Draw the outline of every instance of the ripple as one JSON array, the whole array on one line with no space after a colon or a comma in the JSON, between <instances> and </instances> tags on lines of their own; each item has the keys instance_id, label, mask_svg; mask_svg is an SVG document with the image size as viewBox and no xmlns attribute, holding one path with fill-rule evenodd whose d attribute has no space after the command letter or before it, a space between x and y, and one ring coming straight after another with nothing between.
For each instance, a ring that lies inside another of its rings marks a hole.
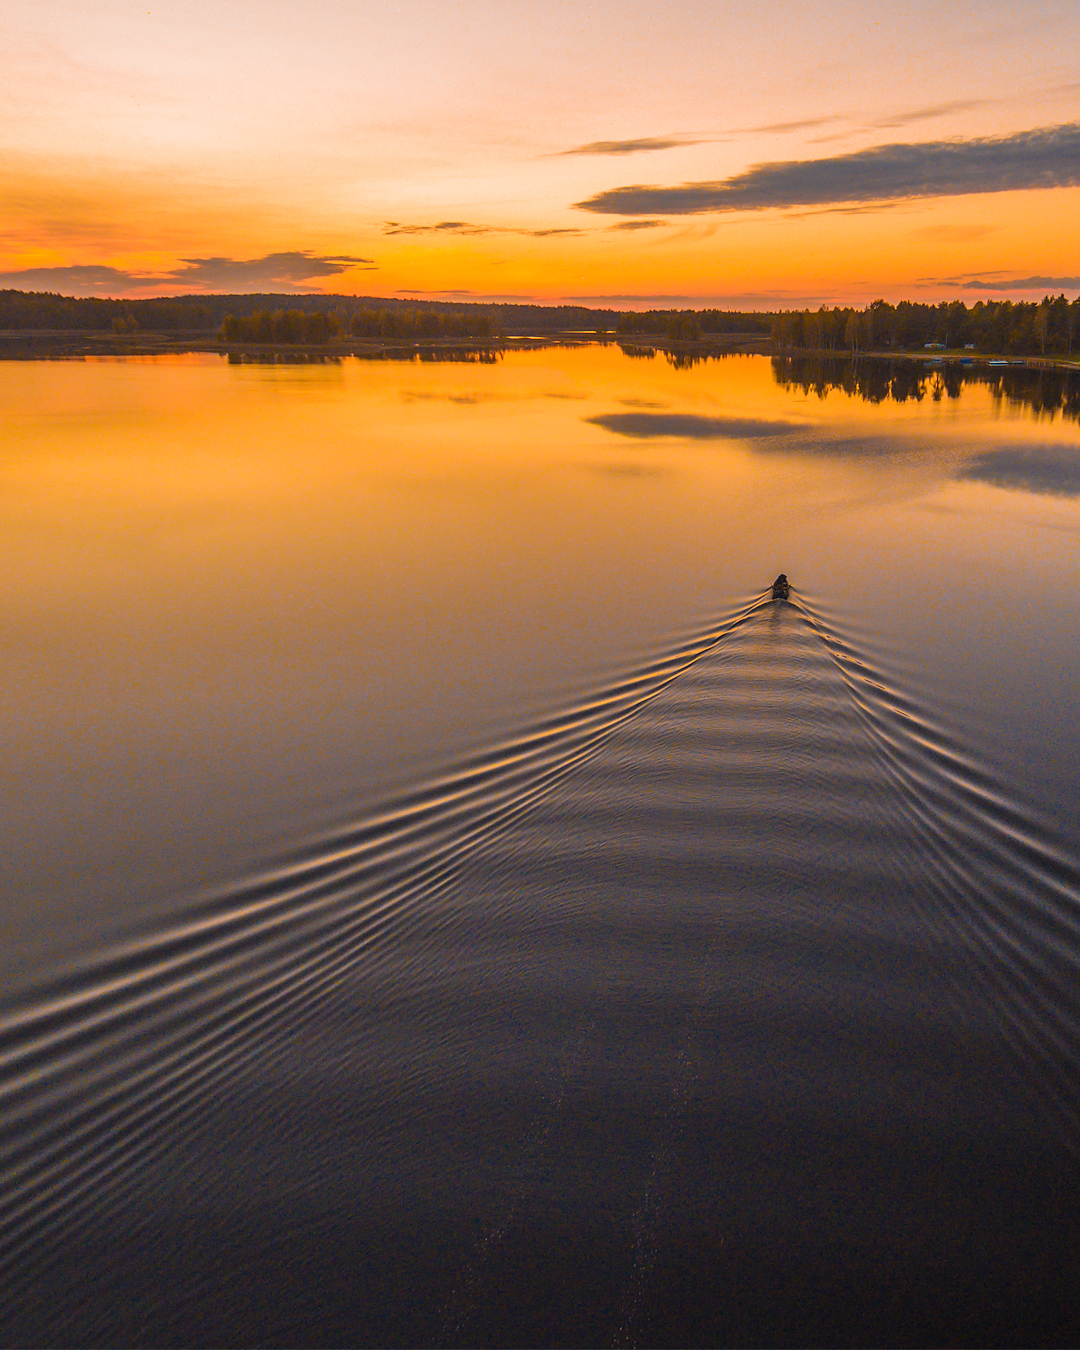
<instances>
[{"instance_id":1,"label":"ripple","mask_svg":"<svg viewBox=\"0 0 1080 1350\"><path fill-rule=\"evenodd\" d=\"M179 907L171 923L139 933L6 1005L0 1025L0 1251L9 1306L26 1309L54 1300L52 1344L79 1318L63 1278L66 1257L104 1232L161 1226L161 1214L223 1216L245 1203L272 1217L301 1205L424 1212L429 1241L441 1250L467 1213L472 1239L451 1242L450 1274L430 1295L429 1334L440 1343L480 1335L498 1264L519 1233L559 1212L611 1215L619 1274L608 1336L626 1344L643 1334L675 1214L690 1215L727 1184L701 1152L705 1119L817 1122L812 1128L918 1138L1038 1137L1076 1151L1080 969L1080 869L1067 849L918 698L880 671L859 638L805 596L780 604L758 595L671 641L600 689L345 827L305 841L264 871ZM761 1224L782 1224L764 1189L745 1202ZM183 1329L193 1301L183 1278L168 1303ZM121 1272L89 1299L116 1298L126 1276Z\"/></svg>"}]
</instances>

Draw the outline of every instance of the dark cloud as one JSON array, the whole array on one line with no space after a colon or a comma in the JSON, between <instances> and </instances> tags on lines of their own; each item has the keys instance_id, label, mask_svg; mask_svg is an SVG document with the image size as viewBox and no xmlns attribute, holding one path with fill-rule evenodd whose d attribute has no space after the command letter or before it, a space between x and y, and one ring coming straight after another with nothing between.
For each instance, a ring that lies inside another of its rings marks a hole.
<instances>
[{"instance_id":1,"label":"dark cloud","mask_svg":"<svg viewBox=\"0 0 1080 1350\"><path fill-rule=\"evenodd\" d=\"M206 290L219 289L259 291L272 287L294 288L300 283L320 277L338 275L356 266L372 266L372 259L344 255L314 256L304 252L287 252L267 255L261 259L239 260L222 257L183 259L187 266L169 273L169 280Z\"/></svg>"},{"instance_id":2,"label":"dark cloud","mask_svg":"<svg viewBox=\"0 0 1080 1350\"><path fill-rule=\"evenodd\" d=\"M1073 497L1080 496L1080 452L1063 446L1015 446L981 453L965 465L957 476L961 479L979 481L1003 488L1047 495Z\"/></svg>"},{"instance_id":3,"label":"dark cloud","mask_svg":"<svg viewBox=\"0 0 1080 1350\"><path fill-rule=\"evenodd\" d=\"M1001 270L985 270L976 272L919 278L914 284L921 287L953 286L960 289L987 292L1054 292L1080 289L1080 276L1056 276L1038 275L1021 278L1010 278L1006 272ZM915 232L930 237L955 238L968 238L966 234L933 236L931 228L943 230L950 228L942 225Z\"/></svg>"},{"instance_id":4,"label":"dark cloud","mask_svg":"<svg viewBox=\"0 0 1080 1350\"><path fill-rule=\"evenodd\" d=\"M498 232L494 227L480 226L461 221L446 221L428 225L406 224L389 221L384 225L384 234L390 235L443 234L476 235Z\"/></svg>"},{"instance_id":5,"label":"dark cloud","mask_svg":"<svg viewBox=\"0 0 1080 1350\"><path fill-rule=\"evenodd\" d=\"M131 273L101 265L75 265L64 267L23 269L15 271L0 273L0 288L55 292L75 296L106 296L136 288L141 282Z\"/></svg>"},{"instance_id":6,"label":"dark cloud","mask_svg":"<svg viewBox=\"0 0 1080 1350\"><path fill-rule=\"evenodd\" d=\"M826 159L762 163L727 180L684 184L672 187L635 185L605 191L575 205L586 211L626 216L675 215L807 206L1072 186L1080 184L1080 122L1019 133L1008 137L884 145Z\"/></svg>"},{"instance_id":7,"label":"dark cloud","mask_svg":"<svg viewBox=\"0 0 1080 1350\"><path fill-rule=\"evenodd\" d=\"M650 137L631 139L597 141L556 153L557 156L593 156L597 155L620 156L649 151L656 151L684 146L711 143L707 141L676 136L667 137Z\"/></svg>"},{"instance_id":8,"label":"dark cloud","mask_svg":"<svg viewBox=\"0 0 1080 1350\"><path fill-rule=\"evenodd\" d=\"M982 291L1027 291L1031 290L1052 291L1072 290L1080 288L1080 276L1033 276L1025 278L1001 281L992 281L981 279L972 279L957 283L962 289Z\"/></svg>"},{"instance_id":9,"label":"dark cloud","mask_svg":"<svg viewBox=\"0 0 1080 1350\"><path fill-rule=\"evenodd\" d=\"M268 255L260 259L242 260L220 257L183 259L184 266L156 274L91 265L28 269L0 274L0 286L26 290L45 290L80 296L106 296L166 288L174 286L206 291L301 293L311 288L302 284L315 278L340 274L356 266L372 267L371 259L340 255L313 255L306 252L288 252Z\"/></svg>"},{"instance_id":10,"label":"dark cloud","mask_svg":"<svg viewBox=\"0 0 1080 1350\"><path fill-rule=\"evenodd\" d=\"M577 227L548 228L531 230L522 228L479 225L461 221L445 221L434 224L405 224L389 221L384 226L384 235L422 235L426 234L474 236L493 234L509 234L540 238L561 235L580 235L586 232Z\"/></svg>"},{"instance_id":11,"label":"dark cloud","mask_svg":"<svg viewBox=\"0 0 1080 1350\"><path fill-rule=\"evenodd\" d=\"M609 231L633 231L656 228L667 224L667 222L659 219L623 220L614 225L607 227Z\"/></svg>"},{"instance_id":12,"label":"dark cloud","mask_svg":"<svg viewBox=\"0 0 1080 1350\"><path fill-rule=\"evenodd\" d=\"M761 438L787 434L805 430L801 424L790 422L709 417L693 414L630 412L600 415L582 420L625 437L640 439L667 437L701 440Z\"/></svg>"}]
</instances>

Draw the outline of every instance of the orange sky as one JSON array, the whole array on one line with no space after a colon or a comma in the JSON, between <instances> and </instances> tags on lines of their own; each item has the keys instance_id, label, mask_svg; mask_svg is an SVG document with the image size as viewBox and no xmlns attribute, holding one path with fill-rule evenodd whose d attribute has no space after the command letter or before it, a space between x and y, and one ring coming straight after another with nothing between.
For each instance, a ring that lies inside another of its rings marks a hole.
<instances>
[{"instance_id":1,"label":"orange sky","mask_svg":"<svg viewBox=\"0 0 1080 1350\"><path fill-rule=\"evenodd\" d=\"M405 5L184 0L161 8L112 0L47 0L8 13L0 85L0 285L77 294L167 294L203 290L323 290L341 293L765 307L826 302L1080 292L1080 11L1072 2L951 4L895 0L793 0L780 4L699 0L520 0L412 0Z\"/></svg>"}]
</instances>

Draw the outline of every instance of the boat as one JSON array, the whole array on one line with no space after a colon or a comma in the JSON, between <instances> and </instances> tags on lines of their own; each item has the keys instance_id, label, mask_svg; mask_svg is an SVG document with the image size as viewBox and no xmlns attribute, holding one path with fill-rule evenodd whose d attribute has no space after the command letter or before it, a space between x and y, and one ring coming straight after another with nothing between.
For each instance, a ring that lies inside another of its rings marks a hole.
<instances>
[{"instance_id":1,"label":"boat","mask_svg":"<svg viewBox=\"0 0 1080 1350\"><path fill-rule=\"evenodd\" d=\"M772 590L771 594L773 599L788 600L790 592L790 584L785 574L780 573L772 585Z\"/></svg>"}]
</instances>

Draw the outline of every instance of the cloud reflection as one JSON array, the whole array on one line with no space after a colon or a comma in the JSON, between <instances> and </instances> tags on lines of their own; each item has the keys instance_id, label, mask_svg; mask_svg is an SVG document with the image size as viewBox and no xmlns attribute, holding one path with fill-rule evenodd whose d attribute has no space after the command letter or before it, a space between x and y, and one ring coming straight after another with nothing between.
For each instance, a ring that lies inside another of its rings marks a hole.
<instances>
[{"instance_id":1,"label":"cloud reflection","mask_svg":"<svg viewBox=\"0 0 1080 1350\"><path fill-rule=\"evenodd\" d=\"M984 482L993 486L1043 495L1071 497L1080 496L1080 452L1065 446L1013 446L980 453L962 467L958 475L961 480Z\"/></svg>"},{"instance_id":2,"label":"cloud reflection","mask_svg":"<svg viewBox=\"0 0 1080 1350\"><path fill-rule=\"evenodd\" d=\"M582 420L625 437L637 439L651 439L665 437L704 440L761 438L788 434L805 430L804 424L785 421L710 417L693 414L638 412L604 414Z\"/></svg>"}]
</instances>

